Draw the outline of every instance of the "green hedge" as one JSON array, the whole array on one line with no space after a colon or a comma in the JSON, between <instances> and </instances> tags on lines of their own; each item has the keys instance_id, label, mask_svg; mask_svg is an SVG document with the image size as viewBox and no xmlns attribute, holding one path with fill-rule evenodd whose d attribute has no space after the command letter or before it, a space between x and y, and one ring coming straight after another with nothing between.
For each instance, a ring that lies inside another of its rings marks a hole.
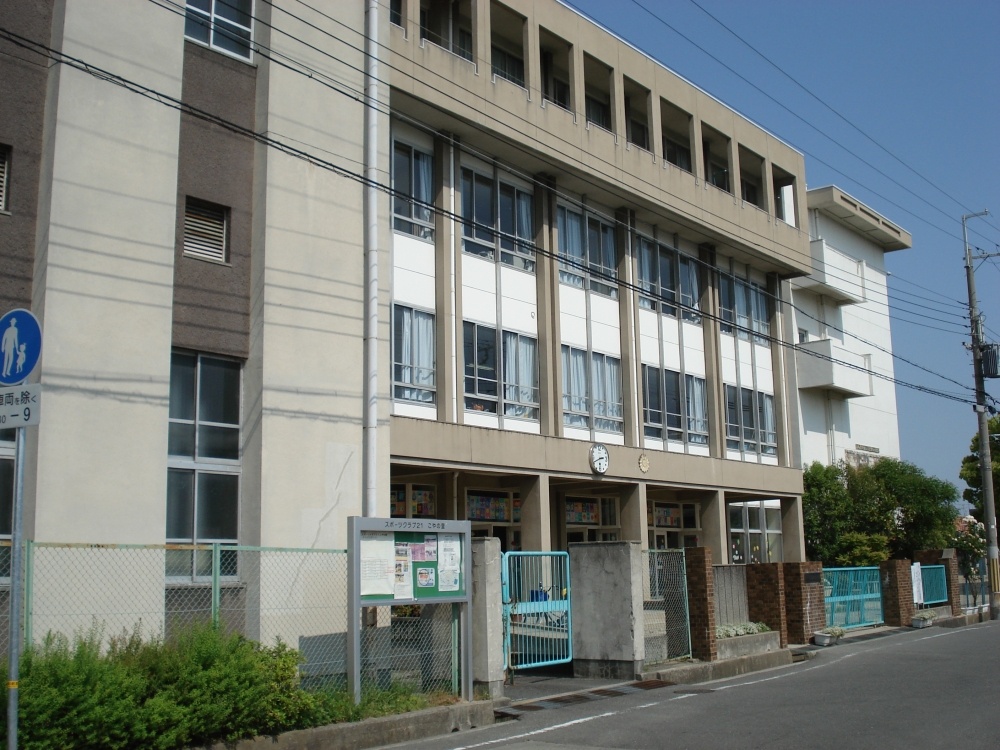
<instances>
[{"instance_id":1,"label":"green hedge","mask_svg":"<svg viewBox=\"0 0 1000 750\"><path fill-rule=\"evenodd\" d=\"M62 750L66 748L151 748L169 750L263 735L421 708L427 705L427 699L402 688L366 694L361 706L354 706L345 690L309 691L300 688L298 676L299 653L279 642L271 647L207 627L192 630L171 641L145 641L136 633L113 637L102 650L103 637L98 629L71 642L63 635L49 635L44 643L26 651L22 658L19 688L18 746L27 750ZM6 735L6 712L2 711L2 736Z\"/></svg>"}]
</instances>

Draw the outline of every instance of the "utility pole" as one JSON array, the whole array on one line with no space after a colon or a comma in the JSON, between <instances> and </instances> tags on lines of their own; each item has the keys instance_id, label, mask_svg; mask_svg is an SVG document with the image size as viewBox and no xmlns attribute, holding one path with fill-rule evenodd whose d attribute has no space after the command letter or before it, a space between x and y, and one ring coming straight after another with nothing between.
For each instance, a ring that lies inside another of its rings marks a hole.
<instances>
[{"instance_id":1,"label":"utility pole","mask_svg":"<svg viewBox=\"0 0 1000 750\"><path fill-rule=\"evenodd\" d=\"M976 399L975 411L978 419L979 441L979 458L988 550L987 555L990 597L989 604L991 621L1000 619L1000 551L998 545L991 453L982 357L984 343L982 318L978 308L972 255L967 236L967 219L989 215L987 210L962 216L963 241L969 300Z\"/></svg>"}]
</instances>

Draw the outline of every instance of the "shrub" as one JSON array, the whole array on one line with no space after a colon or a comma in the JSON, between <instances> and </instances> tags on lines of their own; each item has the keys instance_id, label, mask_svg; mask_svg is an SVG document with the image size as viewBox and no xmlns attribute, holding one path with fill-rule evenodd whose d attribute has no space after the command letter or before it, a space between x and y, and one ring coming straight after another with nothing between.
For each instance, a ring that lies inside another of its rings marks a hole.
<instances>
[{"instance_id":1,"label":"shrub","mask_svg":"<svg viewBox=\"0 0 1000 750\"><path fill-rule=\"evenodd\" d=\"M718 626L716 630L716 638L721 639L746 635L750 635L767 632L771 630L769 626L761 622L747 622L734 625L730 625Z\"/></svg>"}]
</instances>

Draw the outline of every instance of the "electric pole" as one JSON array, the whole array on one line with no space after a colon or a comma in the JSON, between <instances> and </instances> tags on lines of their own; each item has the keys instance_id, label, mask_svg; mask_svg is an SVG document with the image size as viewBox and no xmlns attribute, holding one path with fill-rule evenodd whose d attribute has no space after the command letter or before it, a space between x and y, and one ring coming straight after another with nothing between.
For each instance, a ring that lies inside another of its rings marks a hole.
<instances>
[{"instance_id":1,"label":"electric pole","mask_svg":"<svg viewBox=\"0 0 1000 750\"><path fill-rule=\"evenodd\" d=\"M987 555L990 598L989 598L990 620L1000 619L1000 553L998 545L991 453L982 357L984 343L982 318L978 308L972 255L967 236L967 219L989 215L988 209L977 213L962 215L963 242L968 289L976 397L975 409L978 421L979 439L979 459L988 551Z\"/></svg>"}]
</instances>

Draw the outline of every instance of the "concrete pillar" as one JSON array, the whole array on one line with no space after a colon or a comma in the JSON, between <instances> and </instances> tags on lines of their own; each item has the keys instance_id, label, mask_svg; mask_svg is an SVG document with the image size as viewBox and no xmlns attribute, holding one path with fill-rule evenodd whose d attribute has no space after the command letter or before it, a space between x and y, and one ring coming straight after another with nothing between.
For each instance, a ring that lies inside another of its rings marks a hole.
<instances>
[{"instance_id":1,"label":"concrete pillar","mask_svg":"<svg viewBox=\"0 0 1000 750\"><path fill-rule=\"evenodd\" d=\"M638 542L605 542L601 543L570 544L569 548L572 597L574 676L630 680L641 672L645 654L643 608L643 579L641 547Z\"/></svg>"},{"instance_id":2,"label":"concrete pillar","mask_svg":"<svg viewBox=\"0 0 1000 750\"><path fill-rule=\"evenodd\" d=\"M804 533L804 525L802 509L802 500L801 496L781 498L782 546L782 560L788 562L801 562L806 560Z\"/></svg>"},{"instance_id":3,"label":"concrete pillar","mask_svg":"<svg viewBox=\"0 0 1000 750\"><path fill-rule=\"evenodd\" d=\"M533 551L548 551L552 549L552 540L549 483L548 475L540 475L529 479L526 484L522 485L521 526L521 541L522 549Z\"/></svg>"},{"instance_id":4,"label":"concrete pillar","mask_svg":"<svg viewBox=\"0 0 1000 750\"><path fill-rule=\"evenodd\" d=\"M883 618L886 625L899 626L910 625L914 611L911 569L911 562L907 560L889 560L880 565L882 583Z\"/></svg>"},{"instance_id":5,"label":"concrete pillar","mask_svg":"<svg viewBox=\"0 0 1000 750\"><path fill-rule=\"evenodd\" d=\"M717 661L715 608L714 599L714 576L712 566L712 551L704 547L685 549L685 555L692 657L704 661Z\"/></svg>"},{"instance_id":6,"label":"concrete pillar","mask_svg":"<svg viewBox=\"0 0 1000 750\"><path fill-rule=\"evenodd\" d=\"M647 529L647 517L646 513L647 497L645 482L627 487L622 491L621 500L621 514L620 521L622 540L639 541L642 548L646 548L648 544L646 529Z\"/></svg>"},{"instance_id":7,"label":"concrete pillar","mask_svg":"<svg viewBox=\"0 0 1000 750\"><path fill-rule=\"evenodd\" d=\"M472 612L473 682L475 687L485 688L491 698L502 697L505 672L503 637L501 575L502 561L499 540L495 538L478 538L472 540Z\"/></svg>"},{"instance_id":8,"label":"concrete pillar","mask_svg":"<svg viewBox=\"0 0 1000 750\"><path fill-rule=\"evenodd\" d=\"M701 544L711 550L712 558L725 565L729 559L729 546L728 539L725 494L721 489L705 493L701 502L701 519L702 535Z\"/></svg>"},{"instance_id":9,"label":"concrete pillar","mask_svg":"<svg viewBox=\"0 0 1000 750\"><path fill-rule=\"evenodd\" d=\"M785 648L788 644L788 636L785 581L782 563L766 563L746 566L748 613L751 622L763 622L780 635L780 647Z\"/></svg>"},{"instance_id":10,"label":"concrete pillar","mask_svg":"<svg viewBox=\"0 0 1000 750\"><path fill-rule=\"evenodd\" d=\"M789 642L796 644L808 643L812 633L820 630L826 626L825 601L822 579L822 562L787 562L782 564L785 590L786 624Z\"/></svg>"}]
</instances>

